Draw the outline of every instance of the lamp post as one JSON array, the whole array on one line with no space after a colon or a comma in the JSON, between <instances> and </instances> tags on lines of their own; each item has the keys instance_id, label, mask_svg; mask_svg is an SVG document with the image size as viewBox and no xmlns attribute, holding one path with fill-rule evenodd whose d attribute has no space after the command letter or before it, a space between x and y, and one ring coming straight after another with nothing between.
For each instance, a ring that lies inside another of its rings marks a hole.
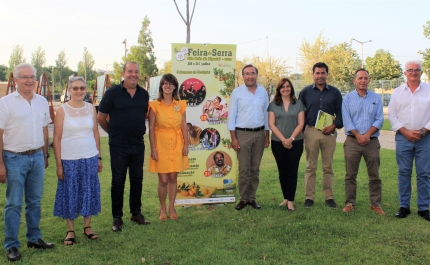
<instances>
[{"instance_id":1,"label":"lamp post","mask_svg":"<svg viewBox=\"0 0 430 265\"><path fill-rule=\"evenodd\" d=\"M127 47L127 42L126 38L123 42L123 43L125 46L125 58L128 50Z\"/></svg>"},{"instance_id":2,"label":"lamp post","mask_svg":"<svg viewBox=\"0 0 430 265\"><path fill-rule=\"evenodd\" d=\"M351 38L350 42L352 43L352 41L355 41L361 44L361 54L362 64L362 68L364 68L364 64L363 51L363 46L365 43L372 42L372 40L364 41L364 42L356 40L357 39Z\"/></svg>"}]
</instances>

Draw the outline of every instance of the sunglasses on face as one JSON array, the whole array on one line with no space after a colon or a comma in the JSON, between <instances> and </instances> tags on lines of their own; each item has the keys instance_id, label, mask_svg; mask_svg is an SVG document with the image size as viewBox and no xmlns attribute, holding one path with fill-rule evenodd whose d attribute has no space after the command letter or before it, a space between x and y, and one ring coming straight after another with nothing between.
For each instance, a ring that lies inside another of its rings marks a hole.
<instances>
[{"instance_id":1,"label":"sunglasses on face","mask_svg":"<svg viewBox=\"0 0 430 265\"><path fill-rule=\"evenodd\" d=\"M76 87L72 87L73 92L74 91L79 91L77 90L84 91L86 90L86 87L84 86L79 87L75 86Z\"/></svg>"}]
</instances>

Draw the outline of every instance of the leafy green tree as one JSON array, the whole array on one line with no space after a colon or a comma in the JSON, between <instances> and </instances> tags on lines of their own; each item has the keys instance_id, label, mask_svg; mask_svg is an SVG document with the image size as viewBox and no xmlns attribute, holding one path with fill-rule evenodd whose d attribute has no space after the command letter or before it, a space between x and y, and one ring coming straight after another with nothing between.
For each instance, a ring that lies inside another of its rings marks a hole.
<instances>
[{"instance_id":1,"label":"leafy green tree","mask_svg":"<svg viewBox=\"0 0 430 265\"><path fill-rule=\"evenodd\" d=\"M78 75L84 77L88 83L89 80L95 80L96 78L96 73L93 69L95 62L92 55L88 50L87 47L84 47L83 59L82 60L78 62Z\"/></svg>"},{"instance_id":2,"label":"leafy green tree","mask_svg":"<svg viewBox=\"0 0 430 265\"><path fill-rule=\"evenodd\" d=\"M6 75L8 71L8 67L4 65L0 65L0 81L6 81L7 77L6 79Z\"/></svg>"},{"instance_id":3,"label":"leafy green tree","mask_svg":"<svg viewBox=\"0 0 430 265\"><path fill-rule=\"evenodd\" d=\"M402 77L402 69L400 63L396 60L393 57L388 51L384 51L383 49L378 49L373 57L366 57L366 68L369 72L371 80L390 80Z\"/></svg>"},{"instance_id":4,"label":"leafy green tree","mask_svg":"<svg viewBox=\"0 0 430 265\"><path fill-rule=\"evenodd\" d=\"M57 71L57 75L60 81L60 83L59 81L61 88L63 85L63 74L64 70L67 66L67 62L65 50L63 49L58 55L58 57L56 61L55 60L56 65L55 70Z\"/></svg>"},{"instance_id":5,"label":"leafy green tree","mask_svg":"<svg viewBox=\"0 0 430 265\"><path fill-rule=\"evenodd\" d=\"M417 52L423 56L423 61L422 65L423 67L423 71L427 77L428 78L430 79L430 49L428 48L423 51L421 51ZM423 33L426 38L430 40L430 20L428 20L423 26Z\"/></svg>"},{"instance_id":6,"label":"leafy green tree","mask_svg":"<svg viewBox=\"0 0 430 265\"><path fill-rule=\"evenodd\" d=\"M6 78L9 79L9 76L10 74L17 65L21 63L25 63L26 61L23 55L24 53L24 49L22 45L21 46L17 45L14 45L14 46L11 53L9 61L9 67L6 73Z\"/></svg>"},{"instance_id":7,"label":"leafy green tree","mask_svg":"<svg viewBox=\"0 0 430 265\"><path fill-rule=\"evenodd\" d=\"M114 62L113 66L114 70L114 79L120 81L122 76L122 69L125 63L130 61L134 61L139 65L140 73L140 78L139 83L144 86L146 81L151 77L158 75L158 69L156 63L155 65L156 58L153 51L154 48L151 30L149 28L150 22L147 16L145 16L139 33L138 40L138 45L130 46L130 51L126 56L122 58L122 62Z\"/></svg>"},{"instance_id":8,"label":"leafy green tree","mask_svg":"<svg viewBox=\"0 0 430 265\"><path fill-rule=\"evenodd\" d=\"M356 50L352 49L351 44L345 42L331 46L329 39L324 38L321 32L313 43L304 40L300 47L300 57L299 65L303 73L302 76L307 83L313 83L312 70L313 65L318 62L323 62L327 64L329 68L329 74L326 82L339 86L339 85L343 86L338 89L346 89L353 78L353 74L355 70L361 67L361 61Z\"/></svg>"},{"instance_id":9,"label":"leafy green tree","mask_svg":"<svg viewBox=\"0 0 430 265\"><path fill-rule=\"evenodd\" d=\"M41 48L43 47L39 46L36 51L33 52L31 56L31 64L35 67L37 71L37 75L39 76L43 73L42 70L42 69L46 63L46 51Z\"/></svg>"},{"instance_id":10,"label":"leafy green tree","mask_svg":"<svg viewBox=\"0 0 430 265\"><path fill-rule=\"evenodd\" d=\"M314 43L308 42L310 41L303 40L301 45L299 49L299 54L300 58L298 63L303 73L303 77L306 82L309 83L313 82L312 73L312 68L315 63L320 62L325 62L330 68L330 64L326 61L327 57L326 55L329 49L329 39L325 39L320 31L320 33L315 40Z\"/></svg>"},{"instance_id":11,"label":"leafy green tree","mask_svg":"<svg viewBox=\"0 0 430 265\"><path fill-rule=\"evenodd\" d=\"M171 60L164 62L164 66L163 69L159 69L159 75L167 74L168 73L172 73L172 62Z\"/></svg>"}]
</instances>

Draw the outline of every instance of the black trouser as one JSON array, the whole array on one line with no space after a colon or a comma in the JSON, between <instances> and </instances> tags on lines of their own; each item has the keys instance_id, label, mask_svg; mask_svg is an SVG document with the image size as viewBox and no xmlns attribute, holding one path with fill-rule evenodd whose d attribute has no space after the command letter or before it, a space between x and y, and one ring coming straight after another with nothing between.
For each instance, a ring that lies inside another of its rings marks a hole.
<instances>
[{"instance_id":1,"label":"black trouser","mask_svg":"<svg viewBox=\"0 0 430 265\"><path fill-rule=\"evenodd\" d=\"M303 152L303 140L298 140L293 142L293 147L290 149L285 148L282 144L282 142L272 140L271 143L272 152L275 158L277 165L279 174L279 178L282 191L284 198L289 201L294 201L296 192L298 173L298 169L301 156Z\"/></svg>"},{"instance_id":2,"label":"black trouser","mask_svg":"<svg viewBox=\"0 0 430 265\"><path fill-rule=\"evenodd\" d=\"M130 212L134 215L141 212L141 198L142 190L143 172L144 152L145 148L144 144L131 146L110 146L111 166L112 176L111 189L112 211L113 218L120 218L124 215L122 210L123 206L124 187L128 168L129 172L130 192L129 204Z\"/></svg>"}]
</instances>

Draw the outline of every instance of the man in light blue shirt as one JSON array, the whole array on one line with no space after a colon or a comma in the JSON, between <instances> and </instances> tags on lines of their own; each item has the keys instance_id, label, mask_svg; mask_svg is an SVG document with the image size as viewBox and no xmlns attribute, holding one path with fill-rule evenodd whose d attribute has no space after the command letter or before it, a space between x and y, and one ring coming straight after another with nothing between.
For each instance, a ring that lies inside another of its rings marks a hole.
<instances>
[{"instance_id":1,"label":"man in light blue shirt","mask_svg":"<svg viewBox=\"0 0 430 265\"><path fill-rule=\"evenodd\" d=\"M344 153L346 168L345 182L346 204L342 212L350 212L355 208L356 198L356 179L361 158L364 157L367 167L369 182L370 209L381 215L385 215L381 207L381 196L382 184L379 176L380 156L380 144L378 138L382 126L384 121L382 101L381 97L377 94L367 89L370 82L368 70L362 69L358 69L355 73L353 82L356 86L356 90L346 95L343 100L342 107L342 114L344 129L347 136L344 145Z\"/></svg>"},{"instance_id":2,"label":"man in light blue shirt","mask_svg":"<svg viewBox=\"0 0 430 265\"><path fill-rule=\"evenodd\" d=\"M239 175L238 184L240 196L240 201L235 208L237 211L243 209L246 205L250 205L255 209L260 209L261 207L255 200L256 192L259 182L259 169L264 149L269 146L269 133L267 109L269 104L268 95L265 89L257 84L258 74L258 70L252 65L246 65L242 70L243 79L245 84L234 89L231 96L227 126L231 136L232 144L232 148L237 152L237 156L239 163Z\"/></svg>"}]
</instances>

